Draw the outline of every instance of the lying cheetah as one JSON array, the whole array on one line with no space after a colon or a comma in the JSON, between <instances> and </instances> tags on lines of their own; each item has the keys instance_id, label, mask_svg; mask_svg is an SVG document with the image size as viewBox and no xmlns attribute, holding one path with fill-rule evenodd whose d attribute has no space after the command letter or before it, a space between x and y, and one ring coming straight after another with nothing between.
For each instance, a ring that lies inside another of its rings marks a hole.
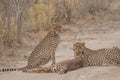
<instances>
[{"instance_id":1,"label":"lying cheetah","mask_svg":"<svg viewBox=\"0 0 120 80\"><path fill-rule=\"evenodd\" d=\"M81 56L82 62L83 66L82 64L83 68L85 66L103 66L101 65L108 66L116 66L120 64L120 49L117 47L109 48L111 49L105 48L97 50L93 50L86 47L85 44L86 43L80 43L78 42L73 45L74 54L77 58L77 56Z\"/></svg>"},{"instance_id":2,"label":"lying cheetah","mask_svg":"<svg viewBox=\"0 0 120 80\"><path fill-rule=\"evenodd\" d=\"M28 59L28 63L26 67L21 68L7 69L3 69L0 71L7 71L12 70L10 71L15 70L22 70L36 68L49 62L51 58L52 62L52 64L55 64L55 52L56 48L58 45L60 41L59 33L61 32L61 26L60 26L56 24L54 24L52 28L50 30L46 36L35 48L31 54Z\"/></svg>"},{"instance_id":3,"label":"lying cheetah","mask_svg":"<svg viewBox=\"0 0 120 80\"><path fill-rule=\"evenodd\" d=\"M51 65L47 67L43 67L31 69L26 69L25 73L26 72L30 72L29 73L31 72L42 73L56 73L63 74L68 72L69 71L75 70L81 67L82 67L82 65L80 57L78 58L77 56L77 58L69 60L64 60L66 61L59 62L53 65Z\"/></svg>"}]
</instances>

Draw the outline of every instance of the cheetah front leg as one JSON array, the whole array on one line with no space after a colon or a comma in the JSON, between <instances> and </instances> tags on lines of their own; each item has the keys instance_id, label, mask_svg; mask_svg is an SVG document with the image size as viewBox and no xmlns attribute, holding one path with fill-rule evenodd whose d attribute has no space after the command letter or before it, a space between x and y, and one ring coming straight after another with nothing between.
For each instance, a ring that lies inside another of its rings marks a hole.
<instances>
[{"instance_id":1,"label":"cheetah front leg","mask_svg":"<svg viewBox=\"0 0 120 80\"><path fill-rule=\"evenodd\" d=\"M51 54L51 55L52 64L50 65L54 65L55 63L55 52L54 50Z\"/></svg>"}]
</instances>

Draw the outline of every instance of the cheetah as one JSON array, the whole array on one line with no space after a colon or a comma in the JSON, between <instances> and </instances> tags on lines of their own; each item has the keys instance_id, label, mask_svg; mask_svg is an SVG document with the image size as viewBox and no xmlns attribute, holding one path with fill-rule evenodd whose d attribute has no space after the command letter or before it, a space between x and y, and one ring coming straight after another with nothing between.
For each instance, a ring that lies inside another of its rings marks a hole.
<instances>
[{"instance_id":1,"label":"cheetah","mask_svg":"<svg viewBox=\"0 0 120 80\"><path fill-rule=\"evenodd\" d=\"M120 63L120 49L118 47L108 48L104 48L96 50L93 50L86 47L84 42L78 42L73 45L74 55L75 57L79 56L80 57L81 56L82 65L83 67L92 66L118 66Z\"/></svg>"},{"instance_id":2,"label":"cheetah","mask_svg":"<svg viewBox=\"0 0 120 80\"><path fill-rule=\"evenodd\" d=\"M55 64L55 51L60 41L60 37L59 34L61 31L61 26L56 24L55 23L48 33L44 39L39 43L31 54L28 59L28 63L27 67L28 69L33 68L40 67L38 66L44 65L50 61L50 58L52 60L52 64Z\"/></svg>"},{"instance_id":3,"label":"cheetah","mask_svg":"<svg viewBox=\"0 0 120 80\"><path fill-rule=\"evenodd\" d=\"M31 69L26 69L25 73L26 72L33 73L33 72L38 73L56 73L63 74L68 72L69 71L75 70L81 68L82 66L81 58L80 57L78 58L79 57L76 58L67 60L59 62L53 65L51 65L47 67L43 67Z\"/></svg>"},{"instance_id":4,"label":"cheetah","mask_svg":"<svg viewBox=\"0 0 120 80\"><path fill-rule=\"evenodd\" d=\"M62 30L61 25L54 24L51 28L47 35L45 37L35 48L28 58L28 62L27 66L20 68L7 69L3 69L0 71L9 71L9 70L13 71L18 70L22 70L36 68L42 65L44 65L50 61L51 60L52 60L52 64L55 64L55 51L60 41L60 36L59 35Z\"/></svg>"}]
</instances>

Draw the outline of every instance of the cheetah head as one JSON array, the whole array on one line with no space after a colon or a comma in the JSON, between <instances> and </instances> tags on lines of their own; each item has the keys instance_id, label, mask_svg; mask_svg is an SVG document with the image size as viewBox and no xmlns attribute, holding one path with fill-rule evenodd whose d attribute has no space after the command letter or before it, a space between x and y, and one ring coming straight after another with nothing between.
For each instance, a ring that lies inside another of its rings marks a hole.
<instances>
[{"instance_id":1,"label":"cheetah head","mask_svg":"<svg viewBox=\"0 0 120 80\"><path fill-rule=\"evenodd\" d=\"M50 32L54 35L61 33L62 29L62 25L57 24L53 24L50 30Z\"/></svg>"},{"instance_id":2,"label":"cheetah head","mask_svg":"<svg viewBox=\"0 0 120 80\"><path fill-rule=\"evenodd\" d=\"M75 59L77 57L81 57L84 53L84 51L86 47L85 48L85 43L83 42L79 43L81 42L76 42L73 46L74 55Z\"/></svg>"}]
</instances>

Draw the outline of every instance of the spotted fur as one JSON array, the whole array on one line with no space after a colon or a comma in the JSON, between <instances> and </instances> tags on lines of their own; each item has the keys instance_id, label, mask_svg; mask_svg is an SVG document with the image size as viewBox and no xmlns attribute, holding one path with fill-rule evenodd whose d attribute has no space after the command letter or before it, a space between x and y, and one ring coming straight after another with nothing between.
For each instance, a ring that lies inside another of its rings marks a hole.
<instances>
[{"instance_id":1,"label":"spotted fur","mask_svg":"<svg viewBox=\"0 0 120 80\"><path fill-rule=\"evenodd\" d=\"M83 65L82 64L83 68L85 66L100 66L104 65L104 66L119 65L120 63L120 49L117 47L110 48L106 48L95 50L90 49L85 46L85 43L80 43L78 42L73 45L74 49L74 54L77 58L77 56L81 56Z\"/></svg>"},{"instance_id":2,"label":"spotted fur","mask_svg":"<svg viewBox=\"0 0 120 80\"><path fill-rule=\"evenodd\" d=\"M61 26L58 26L54 25L45 38L39 43L31 54L28 59L28 63L27 67L30 68L35 68L41 65L43 65L49 62L51 58L52 61L52 64L55 64L55 52L56 48L58 45L60 41L60 38L58 32L60 32L61 28Z\"/></svg>"}]
</instances>

